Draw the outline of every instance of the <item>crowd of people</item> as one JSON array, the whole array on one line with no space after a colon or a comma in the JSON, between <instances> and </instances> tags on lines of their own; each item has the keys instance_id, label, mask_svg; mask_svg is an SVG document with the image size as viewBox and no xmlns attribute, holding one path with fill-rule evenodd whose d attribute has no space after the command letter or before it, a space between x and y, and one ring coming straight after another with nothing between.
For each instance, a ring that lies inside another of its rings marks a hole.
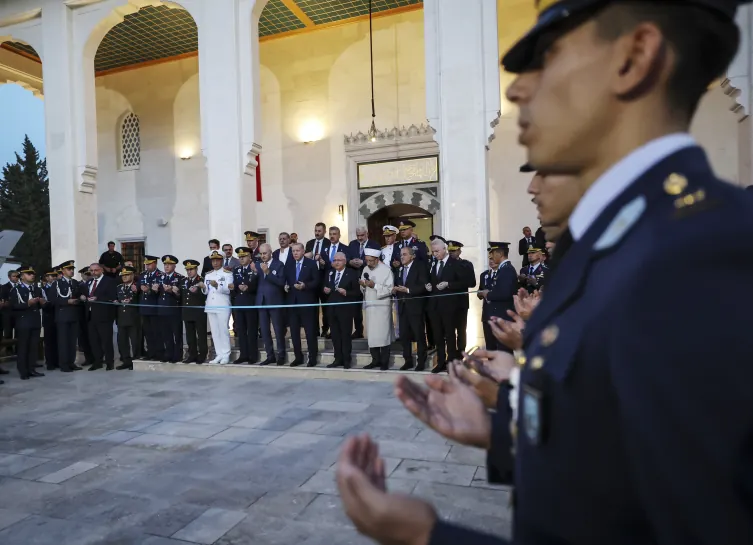
<instances>
[{"instance_id":1,"label":"crowd of people","mask_svg":"<svg viewBox=\"0 0 753 545\"><path fill-rule=\"evenodd\" d=\"M425 371L430 354L437 353L432 373L447 372L447 362L457 358L465 348L470 291L477 286L473 264L461 257L463 244L434 234L428 244L414 236L415 224L408 218L383 228L384 245L369 239L366 227L356 228L356 239L347 244L340 242L340 228L317 223L313 238L303 245L286 232L280 233L275 251L252 231L245 232L246 246L236 247L210 239L208 255L201 260L183 259L184 275L175 271L180 261L175 255L144 256L144 271L138 271L110 243L98 262L79 270L80 279L75 279L75 262L68 261L44 273L38 283L33 268L27 265L11 272L2 292L6 339L15 336L19 375L24 379L44 375L37 370L37 351L42 330L46 370L77 371L77 347L90 370L132 369L134 359L201 365L207 361L210 335L216 356L209 363L230 364L233 334L239 353L233 364L287 365L287 335L291 340L294 357L289 366L318 366L318 337L332 340L335 359L328 367L353 367L353 340L366 338L371 356L367 369L389 370L393 342L399 339L404 363L398 369ZM544 284L548 269L543 262L545 252L531 239L524 239L525 266L517 272L509 261L509 243L490 243L489 269L480 275L476 295L482 302L486 347L499 346L487 324L489 316L504 316L513 308L513 296L520 286L532 292ZM120 364L116 368L113 332L116 324ZM301 331L307 343L304 351Z\"/></svg>"}]
</instances>

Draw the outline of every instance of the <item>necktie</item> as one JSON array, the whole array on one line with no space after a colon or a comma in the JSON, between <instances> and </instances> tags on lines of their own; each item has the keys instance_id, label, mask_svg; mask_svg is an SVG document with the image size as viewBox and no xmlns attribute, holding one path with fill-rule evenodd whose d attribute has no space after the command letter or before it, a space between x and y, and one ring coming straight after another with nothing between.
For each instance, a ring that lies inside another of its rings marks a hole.
<instances>
[{"instance_id":1,"label":"necktie","mask_svg":"<svg viewBox=\"0 0 753 545\"><path fill-rule=\"evenodd\" d=\"M410 268L406 267L403 269L402 282L403 286L405 286L408 273Z\"/></svg>"},{"instance_id":2,"label":"necktie","mask_svg":"<svg viewBox=\"0 0 753 545\"><path fill-rule=\"evenodd\" d=\"M90 296L94 294L97 288L98 283L98 279L95 279L90 293Z\"/></svg>"},{"instance_id":3,"label":"necktie","mask_svg":"<svg viewBox=\"0 0 753 545\"><path fill-rule=\"evenodd\" d=\"M315 255L319 254L320 245L320 241L317 241L315 246L314 255L317 256Z\"/></svg>"},{"instance_id":4,"label":"necktie","mask_svg":"<svg viewBox=\"0 0 753 545\"><path fill-rule=\"evenodd\" d=\"M441 279L441 276L443 268L444 261L439 261L439 263L437 273L437 279Z\"/></svg>"},{"instance_id":5,"label":"necktie","mask_svg":"<svg viewBox=\"0 0 753 545\"><path fill-rule=\"evenodd\" d=\"M335 288L337 289L339 286L341 276L341 272L338 272L336 276L335 283Z\"/></svg>"},{"instance_id":6,"label":"necktie","mask_svg":"<svg viewBox=\"0 0 753 545\"><path fill-rule=\"evenodd\" d=\"M330 252L330 262L332 262L334 258L334 256L336 252L336 245L333 244L331 247Z\"/></svg>"},{"instance_id":7,"label":"necktie","mask_svg":"<svg viewBox=\"0 0 753 545\"><path fill-rule=\"evenodd\" d=\"M226 257L225 260L225 266L226 268L229 264L229 259L231 259Z\"/></svg>"},{"instance_id":8,"label":"necktie","mask_svg":"<svg viewBox=\"0 0 753 545\"><path fill-rule=\"evenodd\" d=\"M534 269L533 265L532 267L531 265L529 268L529 275L533 275Z\"/></svg>"},{"instance_id":9,"label":"necktie","mask_svg":"<svg viewBox=\"0 0 753 545\"><path fill-rule=\"evenodd\" d=\"M363 261L364 255L364 245L362 242L360 245L360 257Z\"/></svg>"},{"instance_id":10,"label":"necktie","mask_svg":"<svg viewBox=\"0 0 753 545\"><path fill-rule=\"evenodd\" d=\"M299 260L296 264L296 281L298 281L300 273L301 267L301 263Z\"/></svg>"}]
</instances>

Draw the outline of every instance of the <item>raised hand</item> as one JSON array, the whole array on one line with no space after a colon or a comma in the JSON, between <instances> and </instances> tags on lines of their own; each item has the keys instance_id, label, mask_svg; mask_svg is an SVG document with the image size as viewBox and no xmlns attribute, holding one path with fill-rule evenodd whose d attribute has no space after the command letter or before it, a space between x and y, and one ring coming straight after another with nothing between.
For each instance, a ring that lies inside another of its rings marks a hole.
<instances>
[{"instance_id":1,"label":"raised hand","mask_svg":"<svg viewBox=\"0 0 753 545\"><path fill-rule=\"evenodd\" d=\"M506 381L510 379L510 374L517 364L514 356L507 352L478 349L473 354L474 359L477 360L480 372L498 382Z\"/></svg>"},{"instance_id":2,"label":"raised hand","mask_svg":"<svg viewBox=\"0 0 753 545\"><path fill-rule=\"evenodd\" d=\"M526 289L521 288L514 297L515 311L525 321L529 320L533 311L539 303L540 296L537 290L533 294L529 294Z\"/></svg>"},{"instance_id":3,"label":"raised hand","mask_svg":"<svg viewBox=\"0 0 753 545\"><path fill-rule=\"evenodd\" d=\"M471 387L461 381L454 372L454 366L450 366L450 377L448 381L436 375L425 378L428 389L415 383L405 376L398 377L395 387L395 394L409 411L422 422L447 438L465 445L488 449L490 445L491 424L490 417L483 403Z\"/></svg>"},{"instance_id":4,"label":"raised hand","mask_svg":"<svg viewBox=\"0 0 753 545\"><path fill-rule=\"evenodd\" d=\"M507 347L513 350L520 350L523 346L523 336L522 332L525 327L525 321L518 315L515 312L507 310L508 315L515 320L511 322L497 317L493 317L489 320L490 328L496 339Z\"/></svg>"},{"instance_id":5,"label":"raised hand","mask_svg":"<svg viewBox=\"0 0 753 545\"><path fill-rule=\"evenodd\" d=\"M382 544L399 545L424 545L429 543L431 533L437 519L434 509L424 501L411 496L388 493L386 489L385 461L379 456L377 445L366 435L348 439L341 450L336 469L336 480L345 512L360 533Z\"/></svg>"},{"instance_id":6,"label":"raised hand","mask_svg":"<svg viewBox=\"0 0 753 545\"><path fill-rule=\"evenodd\" d=\"M475 370L470 369L460 362L455 361L451 364L455 366L455 372L459 379L471 387L487 409L495 409L497 405L497 400L500 386L498 382L482 374Z\"/></svg>"}]
</instances>

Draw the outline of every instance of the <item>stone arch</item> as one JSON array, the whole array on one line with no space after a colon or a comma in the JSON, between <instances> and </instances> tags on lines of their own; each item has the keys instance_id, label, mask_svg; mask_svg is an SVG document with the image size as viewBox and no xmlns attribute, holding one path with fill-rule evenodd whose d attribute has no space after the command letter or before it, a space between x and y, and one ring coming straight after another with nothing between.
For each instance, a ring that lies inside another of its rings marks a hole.
<instances>
[{"instance_id":1,"label":"stone arch","mask_svg":"<svg viewBox=\"0 0 753 545\"><path fill-rule=\"evenodd\" d=\"M362 191L361 194L362 201L359 207L359 225L365 225L369 217L382 208L396 204L407 204L415 206L426 211L437 219L441 208L439 199L437 198L436 189L432 188L397 188L371 192Z\"/></svg>"},{"instance_id":2,"label":"stone arch","mask_svg":"<svg viewBox=\"0 0 753 545\"><path fill-rule=\"evenodd\" d=\"M30 92L37 98L43 99L43 85L41 65L38 64L33 60L19 56L19 66L7 66L3 65L0 69L0 85L5 84L16 84ZM18 28L17 33L0 35L0 45L6 42L11 42L21 44L32 49L36 55L42 62L42 57L38 49L31 43L29 33L24 30L26 29Z\"/></svg>"}]
</instances>

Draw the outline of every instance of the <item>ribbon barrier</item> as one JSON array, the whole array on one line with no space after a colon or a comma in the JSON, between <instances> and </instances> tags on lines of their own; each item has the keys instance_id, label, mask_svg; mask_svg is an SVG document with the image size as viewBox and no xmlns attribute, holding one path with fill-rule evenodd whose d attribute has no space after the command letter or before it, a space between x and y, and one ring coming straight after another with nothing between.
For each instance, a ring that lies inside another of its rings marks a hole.
<instances>
[{"instance_id":1,"label":"ribbon barrier","mask_svg":"<svg viewBox=\"0 0 753 545\"><path fill-rule=\"evenodd\" d=\"M213 309L218 310L231 309L260 309L293 308L318 307L351 305L378 306L382 303L386 306L392 305L396 301L401 301L396 298L385 299L375 301L367 301L363 300L326 303L292 304L270 305L234 305L226 306L222 305L204 306L177 305L170 308L203 309ZM133 303L126 303L114 301L87 301L85 303L96 304L152 308L165 308L167 305ZM404 300L409 301L413 300L455 296L466 296L477 293L484 290L474 290L468 292L458 293L432 294L412 297Z\"/></svg>"}]
</instances>

